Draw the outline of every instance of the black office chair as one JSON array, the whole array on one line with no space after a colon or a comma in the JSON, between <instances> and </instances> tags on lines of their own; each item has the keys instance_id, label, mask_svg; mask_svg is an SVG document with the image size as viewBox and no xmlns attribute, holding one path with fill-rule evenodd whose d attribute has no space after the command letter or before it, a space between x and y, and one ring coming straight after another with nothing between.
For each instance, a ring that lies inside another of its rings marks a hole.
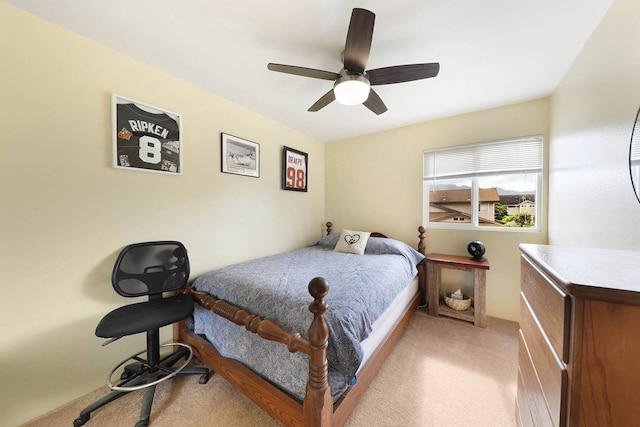
<instances>
[{"instance_id":1,"label":"black office chair","mask_svg":"<svg viewBox=\"0 0 640 427\"><path fill-rule=\"evenodd\" d=\"M92 412L131 391L146 388L140 418L135 427L148 427L150 413L156 385L161 382L177 375L200 375L199 384L206 384L212 372L207 368L186 368L193 355L192 349L186 344L176 343L159 345L159 328L187 318L193 312L193 301L190 295L181 294L164 297L162 293L175 291L184 286L188 281L190 270L186 248L178 241L160 241L133 244L125 247L118 256L112 274L112 284L116 292L125 297L148 296L148 301L141 302L121 307L112 311L102 318L96 329L96 336L110 339L102 345L106 345L122 337L143 332L147 333L147 348L122 361L108 376L107 385L114 391L83 410L73 424L77 427L84 425L89 419ZM116 371L123 366L118 385L114 385L112 379ZM179 348L169 354L161 356L161 348ZM173 367L181 359L185 360L179 367ZM139 357L144 353L148 355L146 359Z\"/></svg>"}]
</instances>

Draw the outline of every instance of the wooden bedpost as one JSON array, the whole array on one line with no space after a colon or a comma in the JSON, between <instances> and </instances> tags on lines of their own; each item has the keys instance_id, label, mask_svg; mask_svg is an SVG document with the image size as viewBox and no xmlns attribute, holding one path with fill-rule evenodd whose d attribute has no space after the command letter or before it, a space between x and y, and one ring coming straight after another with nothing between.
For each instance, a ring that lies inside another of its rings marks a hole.
<instances>
[{"instance_id":1,"label":"wooden bedpost","mask_svg":"<svg viewBox=\"0 0 640 427\"><path fill-rule=\"evenodd\" d=\"M309 329L309 342L311 350L309 368L309 378L307 383L305 399L303 404L304 426L311 427L330 426L333 412L333 405L328 380L328 366L326 354L327 350L329 331L323 315L329 309L323 298L328 294L329 287L325 279L321 277L316 277L309 282L308 289L310 294L314 297L314 301L310 304L309 309L315 316Z\"/></svg>"},{"instance_id":2,"label":"wooden bedpost","mask_svg":"<svg viewBox=\"0 0 640 427\"><path fill-rule=\"evenodd\" d=\"M333 226L332 222L326 222L326 229L327 235L331 234L332 230L332 224Z\"/></svg>"},{"instance_id":3,"label":"wooden bedpost","mask_svg":"<svg viewBox=\"0 0 640 427\"><path fill-rule=\"evenodd\" d=\"M419 238L418 251L424 255L426 255L425 250L426 250L424 241L425 237L424 234L426 230L423 226L419 226L418 228L419 234Z\"/></svg>"},{"instance_id":4,"label":"wooden bedpost","mask_svg":"<svg viewBox=\"0 0 640 427\"><path fill-rule=\"evenodd\" d=\"M417 266L418 272L418 278L419 282L420 296L419 305L422 306L426 305L427 301L426 288L427 290L426 275L426 261L424 260ZM424 242L425 238L424 234L426 231L425 227L421 226L418 227L419 235L418 251L426 256L426 248Z\"/></svg>"}]
</instances>

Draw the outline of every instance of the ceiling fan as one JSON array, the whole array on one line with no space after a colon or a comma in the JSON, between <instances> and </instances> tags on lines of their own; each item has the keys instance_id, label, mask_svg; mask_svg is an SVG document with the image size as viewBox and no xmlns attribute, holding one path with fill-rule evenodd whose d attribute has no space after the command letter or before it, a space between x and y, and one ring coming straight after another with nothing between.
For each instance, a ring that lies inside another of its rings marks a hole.
<instances>
[{"instance_id":1,"label":"ceiling fan","mask_svg":"<svg viewBox=\"0 0 640 427\"><path fill-rule=\"evenodd\" d=\"M399 83L435 77L439 71L439 63L432 63L412 64L365 70L370 51L373 33L375 14L365 9L353 8L342 58L343 66L342 70L338 73L303 67L271 63L268 64L268 70L308 77L334 81L334 87L314 103L308 110L312 112L318 111L335 100L344 105L354 105L363 104L370 110L378 115L387 111L387 107L371 86Z\"/></svg>"}]
</instances>

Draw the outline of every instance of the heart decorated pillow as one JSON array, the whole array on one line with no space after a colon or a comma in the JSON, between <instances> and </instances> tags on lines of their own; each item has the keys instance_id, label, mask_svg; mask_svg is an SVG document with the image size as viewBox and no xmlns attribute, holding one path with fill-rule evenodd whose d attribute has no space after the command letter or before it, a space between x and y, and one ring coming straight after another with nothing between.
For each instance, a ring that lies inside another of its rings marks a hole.
<instances>
[{"instance_id":1,"label":"heart decorated pillow","mask_svg":"<svg viewBox=\"0 0 640 427\"><path fill-rule=\"evenodd\" d=\"M371 233L369 232L349 230L347 229L342 229L339 239L334 250L338 252L352 253L361 255L364 253L366 245Z\"/></svg>"}]
</instances>

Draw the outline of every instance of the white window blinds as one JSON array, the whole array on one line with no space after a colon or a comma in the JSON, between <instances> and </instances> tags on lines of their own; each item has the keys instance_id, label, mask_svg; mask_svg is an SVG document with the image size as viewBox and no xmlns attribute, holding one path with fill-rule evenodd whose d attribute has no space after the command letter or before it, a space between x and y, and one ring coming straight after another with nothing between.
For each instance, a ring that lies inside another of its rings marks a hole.
<instances>
[{"instance_id":1,"label":"white window blinds","mask_svg":"<svg viewBox=\"0 0 640 427\"><path fill-rule=\"evenodd\" d=\"M442 149L424 151L424 180L439 178L458 178L499 173L530 173L541 172L543 167L543 139L541 135L536 135L492 142L478 143Z\"/></svg>"},{"instance_id":2,"label":"white window blinds","mask_svg":"<svg viewBox=\"0 0 640 427\"><path fill-rule=\"evenodd\" d=\"M632 139L630 151L630 160L632 165L640 165L640 124L635 126L632 136Z\"/></svg>"}]
</instances>

